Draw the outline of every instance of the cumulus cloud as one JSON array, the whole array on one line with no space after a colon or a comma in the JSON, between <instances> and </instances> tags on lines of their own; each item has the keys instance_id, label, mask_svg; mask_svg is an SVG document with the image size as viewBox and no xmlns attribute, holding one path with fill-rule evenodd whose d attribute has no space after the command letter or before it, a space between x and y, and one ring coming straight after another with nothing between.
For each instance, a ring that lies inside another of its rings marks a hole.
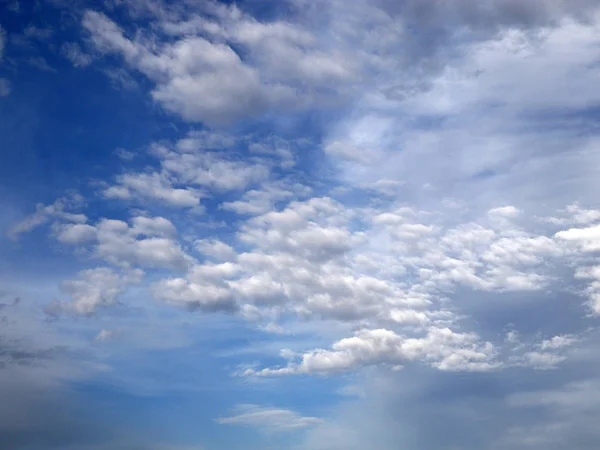
<instances>
[{"instance_id":1,"label":"cumulus cloud","mask_svg":"<svg viewBox=\"0 0 600 450\"><path fill-rule=\"evenodd\" d=\"M237 257L237 253L234 248L227 244L221 241L217 240L209 240L205 239L203 240L198 240L194 243L196 247L200 252L206 256L222 261L235 260Z\"/></svg>"},{"instance_id":2,"label":"cumulus cloud","mask_svg":"<svg viewBox=\"0 0 600 450\"><path fill-rule=\"evenodd\" d=\"M190 207L199 206L202 195L199 191L189 187L184 189L173 187L166 174L162 173L133 173L121 175L117 179L117 184L109 187L102 192L106 198L113 199L128 200L134 198L148 199L161 202L168 205L183 207Z\"/></svg>"},{"instance_id":3,"label":"cumulus cloud","mask_svg":"<svg viewBox=\"0 0 600 450\"><path fill-rule=\"evenodd\" d=\"M408 338L384 329L359 331L353 337L340 340L332 345L332 350L317 349L301 355L299 363L292 363L282 368L269 368L256 371L251 369L246 371L245 375L281 375L305 373L324 374L353 370L361 366L384 364L396 366L412 360L422 360L442 370L461 371L485 371L497 368L499 364L494 361L494 346L488 342L480 342L477 336L473 334L457 333L447 328L430 328L423 338Z\"/></svg>"},{"instance_id":4,"label":"cumulus cloud","mask_svg":"<svg viewBox=\"0 0 600 450\"><path fill-rule=\"evenodd\" d=\"M136 216L128 223L120 220L108 219L101 219L95 225L67 224L58 227L57 239L66 244L79 245L90 249L92 257L100 259L117 266L126 268L136 266L158 268L184 269L193 263L193 258L185 253L176 239L176 230L174 226L168 219L161 217L154 217Z\"/></svg>"},{"instance_id":5,"label":"cumulus cloud","mask_svg":"<svg viewBox=\"0 0 600 450\"><path fill-rule=\"evenodd\" d=\"M157 161L158 167L151 171L125 173L116 177L116 183L104 189L102 193L105 197L118 200L155 202L176 207L188 207L197 210L201 209L200 200L210 194L241 191L248 187L265 182L276 162L267 157L257 158L253 161L245 159L243 153L230 148L236 141L230 137L213 133L204 133L192 132L173 143L164 142L151 144L149 152ZM256 203L261 204L246 206L249 201L246 197L238 201L226 204L229 209L243 210L244 205L251 210L258 208L264 209L270 205L266 191ZM288 193L281 183L272 183L269 198L275 199L289 197L292 193Z\"/></svg>"},{"instance_id":6,"label":"cumulus cloud","mask_svg":"<svg viewBox=\"0 0 600 450\"><path fill-rule=\"evenodd\" d=\"M600 250L600 224L585 228L574 228L558 232L556 235L557 238L574 243L579 246L584 252L595 252Z\"/></svg>"},{"instance_id":7,"label":"cumulus cloud","mask_svg":"<svg viewBox=\"0 0 600 450\"><path fill-rule=\"evenodd\" d=\"M65 302L56 301L46 306L46 313L55 314L62 312L68 312L80 315L90 315L95 313L100 309L116 305L118 301L118 296L123 293L127 286L140 283L144 272L138 269L120 274L109 268L101 267L81 271L75 279L62 282L62 289L71 296L71 301Z\"/></svg>"},{"instance_id":8,"label":"cumulus cloud","mask_svg":"<svg viewBox=\"0 0 600 450\"><path fill-rule=\"evenodd\" d=\"M258 215L266 213L274 209L277 203L294 198L298 198L309 192L309 188L300 184L287 185L283 182L277 183L267 183L262 184L259 188L246 191L240 199L233 201L223 203L222 208L228 210L244 215Z\"/></svg>"},{"instance_id":9,"label":"cumulus cloud","mask_svg":"<svg viewBox=\"0 0 600 450\"><path fill-rule=\"evenodd\" d=\"M272 110L291 110L322 102L329 97L328 92L337 90L355 75L350 59L337 52L321 49L311 33L287 22L262 23L244 13L235 6L230 7L213 5L218 10L211 20L196 14L187 15L185 20L172 21L168 19L159 24L166 35L162 44L153 46L143 39L129 39L118 25L103 14L95 11L86 11L82 23L95 47L102 52L120 54L131 67L140 71L156 84L151 96L167 109L190 121L199 121L211 126L223 125ZM235 46L244 47L244 53L233 51Z\"/></svg>"},{"instance_id":10,"label":"cumulus cloud","mask_svg":"<svg viewBox=\"0 0 600 450\"><path fill-rule=\"evenodd\" d=\"M185 277L165 279L154 284L153 291L160 300L194 310L235 312L251 320L271 320L272 326L281 326L271 318L295 316L302 319L329 319L362 327L362 334L340 341L329 350L317 350L306 352L299 362L283 368L247 372L253 374L308 373L355 369L370 365L399 365L412 361L421 361L443 370L488 370L514 365L551 369L566 358L560 350L576 342L574 336L557 336L540 344L523 347L513 356L500 355L491 343L479 339L475 334L455 331L459 324L456 307L460 308L460 299L454 296L457 288L486 293L537 292L555 284L556 264L578 263L578 252L563 245L562 240L525 229L503 218L515 216L511 207L487 213L480 220L455 225L450 218L404 207L352 208L327 197L291 202L281 209L253 216L240 226L236 239L245 250L214 240L200 240L196 244L199 251L217 262L204 262L192 266ZM424 348L438 343L444 334L447 329L449 342L455 337L465 345L434 350ZM421 353L408 354L405 346L414 344L422 346ZM345 347L346 343L357 341L373 351L362 354L361 346ZM582 268L573 275L583 279Z\"/></svg>"},{"instance_id":11,"label":"cumulus cloud","mask_svg":"<svg viewBox=\"0 0 600 450\"><path fill-rule=\"evenodd\" d=\"M8 232L8 236L13 239L17 239L20 234L29 232L52 219L79 224L83 224L87 221L87 217L83 214L70 212L67 210L81 206L83 199L79 194L74 194L67 197L59 197L53 204L45 206L39 203L36 207L36 212L30 215L11 227Z\"/></svg>"}]
</instances>

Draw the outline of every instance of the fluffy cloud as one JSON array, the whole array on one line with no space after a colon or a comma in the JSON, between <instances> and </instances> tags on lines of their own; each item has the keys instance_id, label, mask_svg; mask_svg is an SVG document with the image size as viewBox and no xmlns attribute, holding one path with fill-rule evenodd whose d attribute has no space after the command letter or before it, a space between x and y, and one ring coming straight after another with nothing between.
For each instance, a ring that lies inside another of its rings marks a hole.
<instances>
[{"instance_id":1,"label":"fluffy cloud","mask_svg":"<svg viewBox=\"0 0 600 450\"><path fill-rule=\"evenodd\" d=\"M591 280L590 284L586 287L585 292L589 298L589 305L593 313L597 315L600 314L600 266L582 266L577 269L575 273L575 279Z\"/></svg>"},{"instance_id":2,"label":"fluffy cloud","mask_svg":"<svg viewBox=\"0 0 600 450\"><path fill-rule=\"evenodd\" d=\"M237 141L229 136L212 133L190 132L187 136L172 143L165 142L151 144L149 151L159 164L155 169L142 172L130 172L117 176L115 184L104 189L102 193L107 198L121 200L150 201L176 207L190 207L198 211L202 209L200 199L210 194L217 195L231 191L242 191L248 187L265 182L268 178L272 168L282 156L278 155L259 156L252 161L244 158L244 153L231 148ZM258 207L262 212L271 205L271 201L289 197L293 192L286 191L284 183L273 183L265 186L258 199L252 199L252 192L247 192L241 200L224 204L227 209L255 211ZM240 145L247 147L255 144L242 141ZM293 185L297 192L298 187Z\"/></svg>"},{"instance_id":3,"label":"fluffy cloud","mask_svg":"<svg viewBox=\"0 0 600 450\"><path fill-rule=\"evenodd\" d=\"M87 221L87 217L83 214L71 213L67 210L81 206L83 199L78 193L73 195L58 198L53 204L45 206L41 204L37 204L35 213L25 218L21 221L9 229L8 236L16 240L20 234L29 232L52 219L69 222L76 224L83 224Z\"/></svg>"},{"instance_id":4,"label":"fluffy cloud","mask_svg":"<svg viewBox=\"0 0 600 450\"><path fill-rule=\"evenodd\" d=\"M62 289L71 296L72 300L68 302L56 302L52 303L46 307L46 312L53 314L61 312L69 312L81 315L89 315L93 314L102 308L116 305L118 301L118 296L123 293L125 289L128 285L141 283L143 272L139 269L127 272L121 275L111 269L103 267L98 268L85 270L80 272L76 279L64 281L62 284ZM102 338L107 339L107 335Z\"/></svg>"},{"instance_id":5,"label":"fluffy cloud","mask_svg":"<svg viewBox=\"0 0 600 450\"><path fill-rule=\"evenodd\" d=\"M154 284L153 289L155 296L170 303L182 305L192 310L199 309L210 311L231 311L236 309L234 293L228 287L227 281L236 274L238 267L231 263L223 263L210 265L206 264L192 267L186 279L180 278L173 278L160 281Z\"/></svg>"},{"instance_id":6,"label":"fluffy cloud","mask_svg":"<svg viewBox=\"0 0 600 450\"><path fill-rule=\"evenodd\" d=\"M251 117L273 109L290 110L319 102L328 97L326 93L354 76L351 60L335 52L326 52L317 47L317 42L310 33L285 22L264 24L243 13L238 8L212 5L217 9L213 20L197 15L187 16L187 20L174 22L167 20L161 24L163 31L172 38L156 46L143 39L129 39L120 27L100 12L87 11L82 21L96 49L102 52L120 54L131 67L140 71L156 84L151 96L168 110L178 113L186 120L199 121L212 126L224 125L240 119ZM245 50L243 59L233 46L242 46Z\"/></svg>"},{"instance_id":7,"label":"fluffy cloud","mask_svg":"<svg viewBox=\"0 0 600 450\"><path fill-rule=\"evenodd\" d=\"M183 189L173 187L167 175L163 173L132 173L122 175L117 177L117 184L109 187L102 192L106 198L126 200L136 197L143 199L148 199L161 202L168 205L183 207L192 207L200 205L201 194L196 190L190 187Z\"/></svg>"},{"instance_id":8,"label":"fluffy cloud","mask_svg":"<svg viewBox=\"0 0 600 450\"><path fill-rule=\"evenodd\" d=\"M245 215L259 215L272 211L277 203L288 200L292 198L298 198L303 196L309 192L310 188L299 184L287 185L283 182L276 183L273 182L269 183L265 183L258 189L247 190L239 200L223 203L221 208Z\"/></svg>"},{"instance_id":9,"label":"fluffy cloud","mask_svg":"<svg viewBox=\"0 0 600 450\"><path fill-rule=\"evenodd\" d=\"M218 263L206 262L192 266L185 277L165 279L154 284L153 293L162 300L191 309L235 311L243 317L279 326L276 318L331 319L363 328L356 337L341 340L330 349L305 352L300 361L283 368L246 373L263 375L323 372L354 369L367 365L397 365L419 360L442 370L488 370L514 365L545 369L554 367L565 358L560 350L574 342L575 337L559 336L542 343L519 348L519 352L503 356L490 342L480 341L476 334L454 331L460 326L457 314L462 301L453 294L460 288L478 292L536 292L554 284L555 264L577 263L578 253L565 245L561 239L528 231L507 219L517 217L513 208L502 207L485 214L480 220L455 225L450 218L404 207L352 208L327 197L291 202L281 209L254 216L240 226L236 241L246 250L240 251L220 241L204 240L197 242L198 250ZM413 344L422 349L410 353ZM583 278L582 268L574 276Z\"/></svg>"},{"instance_id":10,"label":"fluffy cloud","mask_svg":"<svg viewBox=\"0 0 600 450\"><path fill-rule=\"evenodd\" d=\"M300 363L290 363L287 367L255 371L251 369L245 372L246 375L280 375L304 373L325 374L335 372L352 370L362 366L381 364L396 366L412 360L423 360L442 370L465 371L488 371L499 366L494 360L494 346L488 342L479 342L477 335L465 333L457 333L447 328L430 328L423 338L409 338L398 335L392 331L383 329L358 331L354 337L343 339L333 344L332 350L314 350L300 356Z\"/></svg>"},{"instance_id":11,"label":"fluffy cloud","mask_svg":"<svg viewBox=\"0 0 600 450\"><path fill-rule=\"evenodd\" d=\"M558 232L556 235L557 238L572 242L581 247L582 250L586 252L595 252L600 250L600 224L585 228L574 228Z\"/></svg>"},{"instance_id":12,"label":"fluffy cloud","mask_svg":"<svg viewBox=\"0 0 600 450\"><path fill-rule=\"evenodd\" d=\"M193 263L193 258L185 253L176 239L176 229L170 221L162 217L151 217L137 216L132 219L130 224L123 221L111 219L102 219L94 225L66 224L59 226L57 237L63 243L74 245L90 246L92 256L101 259L117 266L126 268L136 266L156 268L184 269Z\"/></svg>"}]
</instances>

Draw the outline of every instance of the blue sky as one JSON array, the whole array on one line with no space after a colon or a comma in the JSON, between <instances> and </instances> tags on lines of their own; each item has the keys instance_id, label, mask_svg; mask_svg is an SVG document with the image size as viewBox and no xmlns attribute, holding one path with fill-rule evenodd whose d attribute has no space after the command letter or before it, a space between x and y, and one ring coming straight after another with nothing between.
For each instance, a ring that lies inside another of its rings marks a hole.
<instances>
[{"instance_id":1,"label":"blue sky","mask_svg":"<svg viewBox=\"0 0 600 450\"><path fill-rule=\"evenodd\" d=\"M16 1L0 4L0 448L23 450L188 450L545 449L596 449L600 440L600 373L597 368L600 306L600 133L599 128L600 8L593 0L451 0L444 2L425 0L252 0L239 2L138 0Z\"/></svg>"}]
</instances>

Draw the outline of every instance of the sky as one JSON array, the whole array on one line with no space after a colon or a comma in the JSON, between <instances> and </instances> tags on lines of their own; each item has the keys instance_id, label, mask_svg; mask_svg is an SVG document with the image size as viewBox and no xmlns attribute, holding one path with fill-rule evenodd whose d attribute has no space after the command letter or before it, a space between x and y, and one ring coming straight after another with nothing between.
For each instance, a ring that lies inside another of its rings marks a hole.
<instances>
[{"instance_id":1,"label":"sky","mask_svg":"<svg viewBox=\"0 0 600 450\"><path fill-rule=\"evenodd\" d=\"M0 11L0 450L513 450L597 449L600 444L600 260L600 89L600 4L594 0L247 0L238 2L203 0L1 0Z\"/></svg>"}]
</instances>

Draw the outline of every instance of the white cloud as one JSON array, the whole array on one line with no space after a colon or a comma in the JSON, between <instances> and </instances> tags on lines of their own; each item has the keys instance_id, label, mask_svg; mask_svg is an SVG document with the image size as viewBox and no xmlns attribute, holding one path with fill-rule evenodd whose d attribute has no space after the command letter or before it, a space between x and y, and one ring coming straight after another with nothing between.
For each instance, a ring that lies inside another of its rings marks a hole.
<instances>
[{"instance_id":1,"label":"white cloud","mask_svg":"<svg viewBox=\"0 0 600 450\"><path fill-rule=\"evenodd\" d=\"M193 131L179 140L151 144L155 168L130 167L102 192L106 197L146 205L198 208L203 197L210 217L197 218L178 210L175 223L184 227L186 240L199 253L196 261L178 241L174 225L164 217L135 216L130 220L72 221L45 210L17 227L15 236L48 220L59 242L88 248L87 254L127 271L137 266L162 269L152 273L151 293L165 303L202 312L227 312L253 322L250 326L273 334L262 337L273 353L285 344L280 367L268 361L255 365L246 375L326 374L367 369L367 375L378 374L377 367L406 368L400 388L424 402L407 407L416 422L393 423L392 400L383 406L385 428L402 430L399 434L441 435L446 447L483 446L454 441L453 409L431 412L433 393L413 391L412 378L416 372L436 394L452 391L443 401L451 405L470 381L497 384L500 376L441 375L420 366L446 371L488 371L511 367L521 372L559 368L581 338L571 321L584 320L561 297L578 292L569 275L584 281L592 313L600 313L600 273L597 268L600 212L594 209L600 148L592 112L598 107L599 19L586 8L584 22L565 17L585 2L496 0L492 1L298 1L286 6L286 20L262 22L234 7L202 1L170 6L136 0L138 7L161 8L144 16L144 26L121 27L100 13L86 12L82 22L96 51L124 58L125 67L102 69L122 76L136 70L148 79L153 98L166 109L207 126L224 126L240 120L261 118L261 129L319 136L304 149L284 140ZM83 313L116 303L126 283L115 268L108 273L85 274L67 283L73 299L66 308ZM319 422L288 410L247 406L218 422L270 428L301 428ZM470 415L502 389L480 389L486 392L457 413ZM310 123L281 113L323 106L335 109L310 115ZM436 448L441 445L420 445L409 435L406 442L389 439L388 446ZM331 445L337 448L360 448L351 432ZM75 64L86 65L88 60L75 47L64 50ZM422 423L433 424L443 415L443 432L422 433ZM363 447L376 447L389 436L370 431L373 441ZM548 339L530 342L534 325ZM295 332L301 327L319 329L319 337ZM224 228L211 229L208 222L226 219ZM544 320L555 308L561 320ZM320 196L333 191L341 201ZM361 422L371 414L359 408ZM549 384L558 374L543 374ZM553 210L571 204L557 215Z\"/></svg>"},{"instance_id":2,"label":"white cloud","mask_svg":"<svg viewBox=\"0 0 600 450\"><path fill-rule=\"evenodd\" d=\"M237 252L229 245L221 241L217 240L209 240L205 239L195 241L194 245L200 252L206 256L214 258L220 261L224 261L235 260L237 257Z\"/></svg>"},{"instance_id":3,"label":"white cloud","mask_svg":"<svg viewBox=\"0 0 600 450\"><path fill-rule=\"evenodd\" d=\"M254 154L264 155L268 155L279 158L281 161L281 167L285 169L291 169L296 163L296 157L289 142L283 139L276 137L271 137L270 139L263 141L251 143L248 147L249 151Z\"/></svg>"},{"instance_id":4,"label":"white cloud","mask_svg":"<svg viewBox=\"0 0 600 450\"><path fill-rule=\"evenodd\" d=\"M488 214L492 216L496 216L504 218L513 218L518 216L520 212L516 207L512 206L506 206L502 207L499 207L488 210Z\"/></svg>"},{"instance_id":5,"label":"white cloud","mask_svg":"<svg viewBox=\"0 0 600 450\"><path fill-rule=\"evenodd\" d=\"M94 225L69 224L58 227L57 239L64 243L74 245L91 245L91 256L124 268L135 266L155 268L185 269L193 263L193 258L185 253L176 240L176 230L174 226L168 219L161 217L151 217L137 216L131 219L131 225L124 221L108 219L102 219Z\"/></svg>"},{"instance_id":6,"label":"white cloud","mask_svg":"<svg viewBox=\"0 0 600 450\"><path fill-rule=\"evenodd\" d=\"M530 232L510 222L491 221L486 229L489 216L486 212L479 221L454 224L451 217L393 205L376 208L350 208L329 198L312 198L306 201L292 201L285 207L252 217L242 224L232 245L211 239L199 240L196 245L200 252L219 263L207 262L192 266L185 277L165 279L154 284L153 292L161 300L191 309L234 311L247 319L269 322L279 330L278 318L313 320L334 320L365 329L364 334L358 337L377 347L380 337L367 335L372 330L384 330L396 349L391 354L375 352L364 357L356 355L353 349L306 352L307 361L337 360L330 370L353 369L372 364L400 365L413 360L422 360L435 367L447 370L480 370L515 364L538 368L553 367L565 358L558 350L571 343L567 336L559 336L535 346L524 347L508 359L493 360L495 350L471 334L450 332L450 337L463 336L465 347L441 350L436 354L425 350L415 358L405 354L404 341L425 346L444 334L435 330L456 329L461 300L454 295L457 289L469 289L475 292L535 292L554 285L555 265L577 261L577 255L563 248L560 241ZM275 371L279 373L319 372L303 362ZM580 269L575 275L581 278L585 274Z\"/></svg>"},{"instance_id":7,"label":"white cloud","mask_svg":"<svg viewBox=\"0 0 600 450\"><path fill-rule=\"evenodd\" d=\"M122 160L125 161L130 161L134 159L135 157L135 153L131 151L129 151L123 148L116 148L114 154Z\"/></svg>"},{"instance_id":8,"label":"white cloud","mask_svg":"<svg viewBox=\"0 0 600 450\"><path fill-rule=\"evenodd\" d=\"M71 296L71 301L65 302L56 302L49 304L46 308L47 312L53 314L61 312L68 312L80 315L88 315L96 313L99 309L117 305L119 295L123 293L128 285L141 283L143 272L139 269L127 272L121 275L111 269L103 267L93 269L90 269L79 272L76 279L64 281L62 284L62 289Z\"/></svg>"},{"instance_id":9,"label":"white cloud","mask_svg":"<svg viewBox=\"0 0 600 450\"><path fill-rule=\"evenodd\" d=\"M600 315L600 266L583 266L577 268L575 274L576 279L592 280L585 290L585 292L588 296L589 300L589 305L592 313L596 315Z\"/></svg>"},{"instance_id":10,"label":"white cloud","mask_svg":"<svg viewBox=\"0 0 600 450\"><path fill-rule=\"evenodd\" d=\"M277 408L265 407L254 405L245 404L243 405L238 405L235 410L235 415L217 419L217 423L225 425L235 425L248 426L259 429L264 432L282 432L303 429L323 422L323 420L315 417L303 416L292 410Z\"/></svg>"},{"instance_id":11,"label":"white cloud","mask_svg":"<svg viewBox=\"0 0 600 450\"><path fill-rule=\"evenodd\" d=\"M115 184L103 190L103 195L108 198L127 200L157 201L170 206L188 207L201 211L200 199L208 195L205 190L215 194L231 191L238 191L265 181L268 177L273 163L265 158L259 158L253 162L244 160L243 155L231 148L236 141L227 135L203 132L191 132L185 137L173 143L155 143L150 146L150 154L158 160L160 167L153 171L127 173L117 176ZM276 183L265 186L265 196L268 189L270 197L291 195Z\"/></svg>"},{"instance_id":12,"label":"white cloud","mask_svg":"<svg viewBox=\"0 0 600 450\"><path fill-rule=\"evenodd\" d=\"M226 191L243 189L247 186L266 179L269 172L268 167L262 164L253 164L240 160L229 159L215 152L183 152L167 151L162 155L161 164L164 169L177 178L179 182L206 187L218 191Z\"/></svg>"},{"instance_id":13,"label":"white cloud","mask_svg":"<svg viewBox=\"0 0 600 450\"><path fill-rule=\"evenodd\" d=\"M169 238L174 238L177 234L176 228L168 219L161 217L152 217L138 216L131 219L132 227L132 232L138 235L155 236Z\"/></svg>"},{"instance_id":14,"label":"white cloud","mask_svg":"<svg viewBox=\"0 0 600 450\"><path fill-rule=\"evenodd\" d=\"M246 370L245 375L282 375L303 373L324 374L353 370L363 366L383 364L394 366L413 360L421 360L442 370L459 371L486 371L498 368L500 364L494 361L495 351L493 345L488 342L481 342L476 335L467 333L457 333L447 328L430 328L424 337L409 338L384 329L358 331L354 337L342 339L332 345L332 350L317 349L303 354L299 363L292 362L282 368L269 368L256 371L252 369Z\"/></svg>"},{"instance_id":15,"label":"white cloud","mask_svg":"<svg viewBox=\"0 0 600 450\"><path fill-rule=\"evenodd\" d=\"M267 333L271 333L277 335L285 335L289 333L281 326L273 322L270 322L265 325L260 326L259 329L264 332Z\"/></svg>"},{"instance_id":16,"label":"white cloud","mask_svg":"<svg viewBox=\"0 0 600 450\"><path fill-rule=\"evenodd\" d=\"M229 288L228 279L234 277L239 269L235 264L228 263L210 264L198 265L191 268L186 279L180 278L172 278L159 281L152 286L155 297L172 304L182 306L192 310L200 309L210 311L235 311L237 307L235 295Z\"/></svg>"},{"instance_id":17,"label":"white cloud","mask_svg":"<svg viewBox=\"0 0 600 450\"><path fill-rule=\"evenodd\" d=\"M327 51L318 47L318 41L307 31L287 22L260 23L235 7L222 7L213 21L197 15L187 16L184 22L164 20L161 26L172 37L163 41L154 38L154 46L144 39L128 39L121 28L100 12L86 11L82 25L90 33L93 44L101 52L121 54L130 66L140 71L156 83L151 95L167 109L190 121L199 121L211 126L223 125L271 110L291 110L329 101L338 97L333 91L338 91L355 77L356 69L350 58L335 50ZM237 53L231 46L243 46L244 52Z\"/></svg>"},{"instance_id":18,"label":"white cloud","mask_svg":"<svg viewBox=\"0 0 600 450\"><path fill-rule=\"evenodd\" d=\"M556 234L557 238L574 243L579 246L584 252L595 252L600 250L600 224L585 228L572 228L567 230L561 231Z\"/></svg>"},{"instance_id":19,"label":"white cloud","mask_svg":"<svg viewBox=\"0 0 600 450\"><path fill-rule=\"evenodd\" d=\"M108 188L103 191L104 196L108 198L127 200L135 197L143 199L157 200L171 206L188 207L194 207L199 205L202 196L199 191L189 187L183 189L174 187L165 173L133 173L121 175L117 177L117 184Z\"/></svg>"},{"instance_id":20,"label":"white cloud","mask_svg":"<svg viewBox=\"0 0 600 450\"><path fill-rule=\"evenodd\" d=\"M571 346L579 340L576 337L568 335L558 335L560 336L555 336L550 339L542 341L540 345L540 350L553 350L562 349Z\"/></svg>"},{"instance_id":21,"label":"white cloud","mask_svg":"<svg viewBox=\"0 0 600 450\"><path fill-rule=\"evenodd\" d=\"M98 342L106 342L111 340L114 339L118 332L117 330L113 330L103 329L95 336L94 340Z\"/></svg>"},{"instance_id":22,"label":"white cloud","mask_svg":"<svg viewBox=\"0 0 600 450\"><path fill-rule=\"evenodd\" d=\"M57 231L56 238L62 243L75 245L93 241L97 238L97 231L95 227L87 224L63 224L56 227L56 233Z\"/></svg>"},{"instance_id":23,"label":"white cloud","mask_svg":"<svg viewBox=\"0 0 600 450\"><path fill-rule=\"evenodd\" d=\"M309 188L301 185L287 185L284 183L270 183L266 182L258 189L247 190L239 200L222 203L222 209L230 210L242 215L257 215L266 213L273 210L277 202L298 198L309 192Z\"/></svg>"},{"instance_id":24,"label":"white cloud","mask_svg":"<svg viewBox=\"0 0 600 450\"><path fill-rule=\"evenodd\" d=\"M600 220L600 210L594 210L582 208L579 204L576 203L569 205L562 211L560 216L545 218L543 220L556 225L589 225L589 224Z\"/></svg>"},{"instance_id":25,"label":"white cloud","mask_svg":"<svg viewBox=\"0 0 600 450\"><path fill-rule=\"evenodd\" d=\"M162 267L176 269L184 269L192 263L192 258L185 253L177 242L170 238L160 237L162 231L148 235L144 238L139 239L140 230L134 226L130 228L126 223L121 221L104 219L97 224L98 237L94 252L96 256L116 265L128 266L137 265L144 267Z\"/></svg>"},{"instance_id":26,"label":"white cloud","mask_svg":"<svg viewBox=\"0 0 600 450\"><path fill-rule=\"evenodd\" d=\"M66 58L72 63L74 67L86 67L92 63L92 57L88 54L83 51L79 45L75 42L67 42L62 45L61 50L62 55Z\"/></svg>"},{"instance_id":27,"label":"white cloud","mask_svg":"<svg viewBox=\"0 0 600 450\"><path fill-rule=\"evenodd\" d=\"M69 209L79 207L83 201L82 197L76 193L72 195L58 198L53 204L45 206L41 204L36 205L36 212L21 221L10 228L8 232L8 236L13 239L17 239L20 234L29 232L52 219L79 224L83 224L87 221L87 217L83 214L72 213L67 211Z\"/></svg>"},{"instance_id":28,"label":"white cloud","mask_svg":"<svg viewBox=\"0 0 600 450\"><path fill-rule=\"evenodd\" d=\"M529 352L524 355L524 360L525 364L534 368L541 370L545 370L552 369L556 368L557 364L563 362L566 358L565 356L559 355L553 353L543 352L533 351L535 352Z\"/></svg>"}]
</instances>

